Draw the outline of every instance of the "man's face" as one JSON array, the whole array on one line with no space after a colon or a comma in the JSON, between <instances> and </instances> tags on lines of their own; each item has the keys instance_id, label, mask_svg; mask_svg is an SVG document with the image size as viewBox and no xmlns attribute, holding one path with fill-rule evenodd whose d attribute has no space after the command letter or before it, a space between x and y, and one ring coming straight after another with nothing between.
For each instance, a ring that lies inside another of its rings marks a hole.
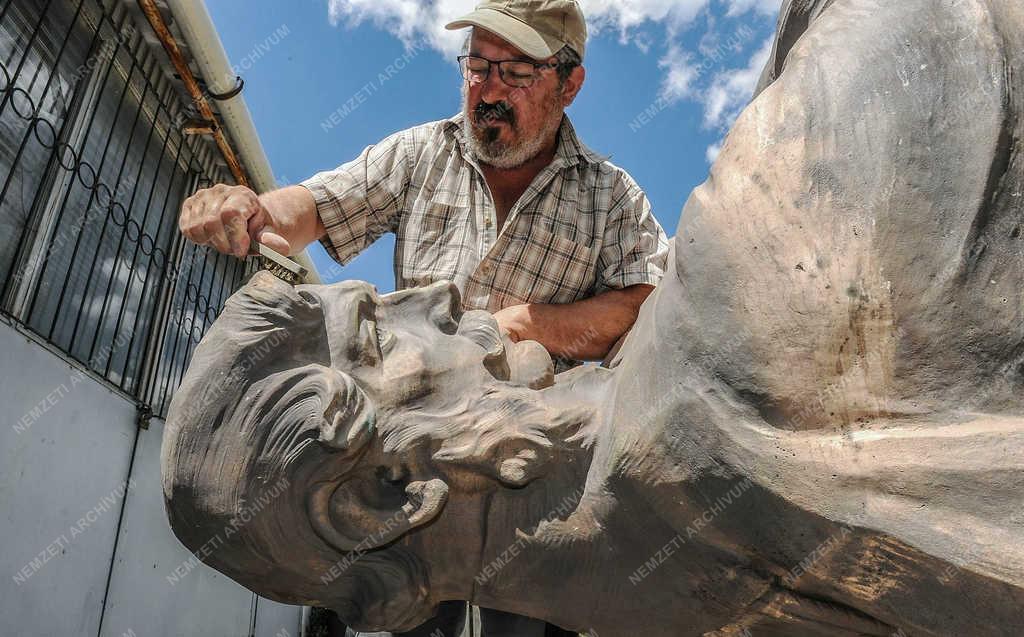
<instances>
[{"instance_id":1,"label":"man's face","mask_svg":"<svg viewBox=\"0 0 1024 637\"><path fill-rule=\"evenodd\" d=\"M503 81L496 66L492 65L489 75L483 82L463 81L465 127L473 152L483 162L499 168L515 168L536 157L554 137L562 120L566 97L554 68L540 69L533 84L525 88L511 87ZM504 40L482 29L474 28L468 54L492 60L518 60L542 63L555 63L555 57L544 60L533 60Z\"/></svg>"}]
</instances>

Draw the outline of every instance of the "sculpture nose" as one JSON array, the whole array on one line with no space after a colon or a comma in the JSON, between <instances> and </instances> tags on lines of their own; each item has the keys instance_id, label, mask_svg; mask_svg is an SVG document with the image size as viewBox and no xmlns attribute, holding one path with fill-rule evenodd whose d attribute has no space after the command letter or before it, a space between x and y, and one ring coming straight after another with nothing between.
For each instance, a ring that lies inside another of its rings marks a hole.
<instances>
[{"instance_id":1,"label":"sculpture nose","mask_svg":"<svg viewBox=\"0 0 1024 637\"><path fill-rule=\"evenodd\" d=\"M381 300L392 318L400 316L406 321L419 322L425 317L427 321L445 334L455 334L462 319L462 297L454 283L447 281L439 281L427 286L394 292L382 298Z\"/></svg>"},{"instance_id":2,"label":"sculpture nose","mask_svg":"<svg viewBox=\"0 0 1024 637\"><path fill-rule=\"evenodd\" d=\"M450 335L455 334L462 316L461 295L455 284L448 281L439 281L427 286L396 292L384 298L385 304L398 308L401 314L410 317L426 317L429 322L435 325L443 332Z\"/></svg>"},{"instance_id":3,"label":"sculpture nose","mask_svg":"<svg viewBox=\"0 0 1024 637\"><path fill-rule=\"evenodd\" d=\"M495 379L506 381L510 379L510 369L504 344L499 326L495 318L488 312L484 310L472 310L465 313L458 325L457 333L479 345L486 352L482 363Z\"/></svg>"},{"instance_id":4,"label":"sculpture nose","mask_svg":"<svg viewBox=\"0 0 1024 637\"><path fill-rule=\"evenodd\" d=\"M455 334L463 314L461 304L461 295L455 284L449 281L440 281L427 287L424 292L427 297L428 313L431 321L443 332L450 335Z\"/></svg>"}]
</instances>

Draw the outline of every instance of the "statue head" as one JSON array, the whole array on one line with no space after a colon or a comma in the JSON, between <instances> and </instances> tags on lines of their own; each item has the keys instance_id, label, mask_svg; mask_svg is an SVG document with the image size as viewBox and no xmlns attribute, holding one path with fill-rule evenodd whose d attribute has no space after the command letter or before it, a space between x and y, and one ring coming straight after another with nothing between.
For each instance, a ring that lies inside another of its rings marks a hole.
<instances>
[{"instance_id":1,"label":"statue head","mask_svg":"<svg viewBox=\"0 0 1024 637\"><path fill-rule=\"evenodd\" d=\"M483 546L487 495L498 489L522 489L556 464L586 416L576 409L552 409L537 397L552 382L551 359L540 345L503 340L493 316L483 311L461 312L458 289L447 283L380 296L371 285L359 282L293 287L262 271L232 297L196 352L171 406L165 430L162 464L165 497L172 527L182 542L208 564L263 595L285 602L326 605L356 627L412 627L429 617L436 600L468 595L473 576L438 571L437 564L459 564L453 555L476 555Z\"/></svg>"}]
</instances>

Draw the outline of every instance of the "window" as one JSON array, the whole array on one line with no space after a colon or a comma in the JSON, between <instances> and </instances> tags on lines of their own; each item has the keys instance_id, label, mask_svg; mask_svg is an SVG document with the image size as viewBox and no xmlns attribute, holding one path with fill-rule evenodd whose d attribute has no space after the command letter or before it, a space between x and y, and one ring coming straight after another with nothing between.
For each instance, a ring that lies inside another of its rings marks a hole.
<instances>
[{"instance_id":1,"label":"window","mask_svg":"<svg viewBox=\"0 0 1024 637\"><path fill-rule=\"evenodd\" d=\"M0 11L0 270L3 277L0 310L110 382L163 415L194 348L230 294L251 272L244 263L183 242L176 230L181 202L200 185L233 181L209 140L183 134L184 94L162 71L168 62L162 50L151 51L128 7L114 0L9 0Z\"/></svg>"}]
</instances>

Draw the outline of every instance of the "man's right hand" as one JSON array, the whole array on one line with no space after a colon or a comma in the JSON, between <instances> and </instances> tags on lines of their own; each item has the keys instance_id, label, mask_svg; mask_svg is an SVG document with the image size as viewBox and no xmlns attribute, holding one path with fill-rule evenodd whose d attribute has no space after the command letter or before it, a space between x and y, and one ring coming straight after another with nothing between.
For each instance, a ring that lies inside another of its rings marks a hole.
<instances>
[{"instance_id":1,"label":"man's right hand","mask_svg":"<svg viewBox=\"0 0 1024 637\"><path fill-rule=\"evenodd\" d=\"M219 252L242 258L251 253L255 253L255 242L259 242L284 255L291 254L291 245L280 232L287 222L275 219L256 193L245 186L230 186L218 184L209 188L200 190L184 201L179 219L179 228L185 237L199 245L210 245Z\"/></svg>"}]
</instances>

